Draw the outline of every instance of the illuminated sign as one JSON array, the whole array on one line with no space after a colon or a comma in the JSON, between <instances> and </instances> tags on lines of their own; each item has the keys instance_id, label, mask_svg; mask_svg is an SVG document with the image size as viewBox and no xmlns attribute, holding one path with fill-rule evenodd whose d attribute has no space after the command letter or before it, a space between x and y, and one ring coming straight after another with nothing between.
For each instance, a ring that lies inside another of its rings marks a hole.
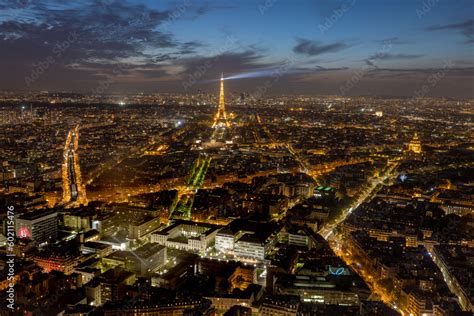
<instances>
[{"instance_id":1,"label":"illuminated sign","mask_svg":"<svg viewBox=\"0 0 474 316\"><path fill-rule=\"evenodd\" d=\"M344 274L345 270L345 268L343 267L335 268L333 269L330 265L329 268L329 273L332 275L340 275Z\"/></svg>"},{"instance_id":2,"label":"illuminated sign","mask_svg":"<svg viewBox=\"0 0 474 316\"><path fill-rule=\"evenodd\" d=\"M402 173L399 177L400 181L403 182L407 179L407 176L406 175Z\"/></svg>"},{"instance_id":3,"label":"illuminated sign","mask_svg":"<svg viewBox=\"0 0 474 316\"><path fill-rule=\"evenodd\" d=\"M24 226L22 227L18 230L17 235L20 238L28 238L32 235L31 234L28 228Z\"/></svg>"}]
</instances>

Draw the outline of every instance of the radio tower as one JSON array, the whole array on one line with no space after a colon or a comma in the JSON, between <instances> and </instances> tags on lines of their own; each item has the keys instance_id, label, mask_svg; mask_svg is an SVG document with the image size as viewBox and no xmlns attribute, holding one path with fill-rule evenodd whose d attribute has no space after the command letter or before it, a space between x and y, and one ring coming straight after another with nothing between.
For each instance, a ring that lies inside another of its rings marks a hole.
<instances>
[{"instance_id":1,"label":"radio tower","mask_svg":"<svg viewBox=\"0 0 474 316\"><path fill-rule=\"evenodd\" d=\"M214 121L212 127L215 128L230 127L230 125L227 119L225 108L224 86L224 79L223 74L221 74L220 85L220 90L219 103L218 110L214 119Z\"/></svg>"}]
</instances>

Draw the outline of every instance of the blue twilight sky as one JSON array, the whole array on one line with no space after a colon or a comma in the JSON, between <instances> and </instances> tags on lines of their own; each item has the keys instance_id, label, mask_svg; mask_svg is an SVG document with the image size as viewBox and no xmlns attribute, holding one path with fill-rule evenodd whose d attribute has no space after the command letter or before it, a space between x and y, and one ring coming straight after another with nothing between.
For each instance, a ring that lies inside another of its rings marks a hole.
<instances>
[{"instance_id":1,"label":"blue twilight sky","mask_svg":"<svg viewBox=\"0 0 474 316\"><path fill-rule=\"evenodd\" d=\"M186 0L167 1L125 0L50 1L30 0L0 0L0 90L62 90L99 93L216 91L211 81L223 71L227 77L240 79L229 81L227 86L235 92L252 92L263 85L265 94L359 94L420 96L425 95L464 97L473 97L474 51L474 0L311 0L274 0L208 1Z\"/></svg>"}]
</instances>

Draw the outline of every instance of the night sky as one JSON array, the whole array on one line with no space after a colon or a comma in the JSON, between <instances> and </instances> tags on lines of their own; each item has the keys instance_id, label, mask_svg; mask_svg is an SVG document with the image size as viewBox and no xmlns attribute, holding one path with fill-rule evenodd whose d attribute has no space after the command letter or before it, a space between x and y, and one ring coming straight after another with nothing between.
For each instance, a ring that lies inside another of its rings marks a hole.
<instances>
[{"instance_id":1,"label":"night sky","mask_svg":"<svg viewBox=\"0 0 474 316\"><path fill-rule=\"evenodd\" d=\"M72 91L91 93L179 92L187 93L199 90L216 92L218 87L209 80L219 77L222 71L228 77L240 78L227 81L227 89L236 92L251 92L267 81L271 83L265 91L270 95L279 94L413 95L425 85L427 96L474 97L474 1L454 0L344 0L291 0L196 1L192 0L160 1L131 0L73 1L0 0L0 90L27 90Z\"/></svg>"}]
</instances>

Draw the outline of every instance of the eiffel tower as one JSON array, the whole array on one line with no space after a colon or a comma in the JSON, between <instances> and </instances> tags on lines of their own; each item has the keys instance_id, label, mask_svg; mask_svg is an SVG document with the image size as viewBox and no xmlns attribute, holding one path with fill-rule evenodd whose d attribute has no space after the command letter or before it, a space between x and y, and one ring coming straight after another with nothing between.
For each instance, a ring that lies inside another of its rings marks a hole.
<instances>
[{"instance_id":1,"label":"eiffel tower","mask_svg":"<svg viewBox=\"0 0 474 316\"><path fill-rule=\"evenodd\" d=\"M220 90L219 103L218 110L214 119L212 127L215 128L221 128L230 127L230 123L228 122L227 117L225 110L225 106L224 87L224 79L223 74L221 74L220 85Z\"/></svg>"}]
</instances>

